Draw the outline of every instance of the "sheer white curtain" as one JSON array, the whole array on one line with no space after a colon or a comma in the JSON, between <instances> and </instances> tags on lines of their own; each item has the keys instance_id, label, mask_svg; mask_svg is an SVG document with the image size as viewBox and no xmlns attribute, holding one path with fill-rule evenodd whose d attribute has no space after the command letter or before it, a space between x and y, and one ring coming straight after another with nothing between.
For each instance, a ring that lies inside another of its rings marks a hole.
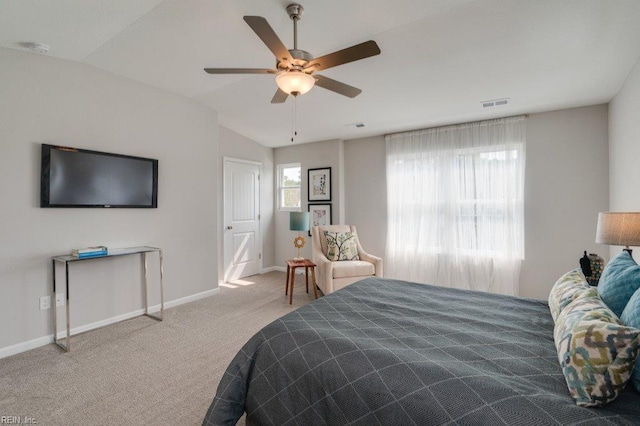
<instances>
[{"instance_id":1,"label":"sheer white curtain","mask_svg":"<svg viewBox=\"0 0 640 426\"><path fill-rule=\"evenodd\" d=\"M523 191L524 187L526 117L522 116L395 134L386 136L388 217L385 275L390 277L432 284L514 295L518 294L521 261L524 257Z\"/></svg>"}]
</instances>

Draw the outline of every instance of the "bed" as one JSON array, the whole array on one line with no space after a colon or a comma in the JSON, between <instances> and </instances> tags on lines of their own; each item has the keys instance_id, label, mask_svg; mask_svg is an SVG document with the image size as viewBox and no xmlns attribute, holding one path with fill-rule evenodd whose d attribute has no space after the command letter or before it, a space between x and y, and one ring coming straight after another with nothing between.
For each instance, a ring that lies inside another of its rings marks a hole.
<instances>
[{"instance_id":1,"label":"bed","mask_svg":"<svg viewBox=\"0 0 640 426\"><path fill-rule=\"evenodd\" d=\"M324 424L384 425L471 424L548 425L567 424L595 425L618 424L640 424L640 396L629 386L612 402L601 408L579 408L570 396L558 359L553 337L554 324L547 303L534 300L371 277L353 284L304 306L266 326L246 343L224 373L203 425L234 425L246 411L246 424L301 425Z\"/></svg>"}]
</instances>

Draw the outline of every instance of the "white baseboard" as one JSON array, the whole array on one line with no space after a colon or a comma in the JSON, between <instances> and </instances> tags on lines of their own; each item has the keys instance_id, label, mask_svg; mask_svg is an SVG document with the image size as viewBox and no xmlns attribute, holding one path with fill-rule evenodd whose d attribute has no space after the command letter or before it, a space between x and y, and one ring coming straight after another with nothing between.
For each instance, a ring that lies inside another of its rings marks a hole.
<instances>
[{"instance_id":1,"label":"white baseboard","mask_svg":"<svg viewBox=\"0 0 640 426\"><path fill-rule=\"evenodd\" d=\"M273 266L264 270L264 273L273 271L277 271L286 273L286 268L281 266ZM305 272L304 270L300 268L296 268L296 274L304 274Z\"/></svg>"},{"instance_id":2,"label":"white baseboard","mask_svg":"<svg viewBox=\"0 0 640 426\"><path fill-rule=\"evenodd\" d=\"M0 359L4 358L20 353L43 346L48 344L53 343L53 334L41 337L9 346L0 349Z\"/></svg>"},{"instance_id":3,"label":"white baseboard","mask_svg":"<svg viewBox=\"0 0 640 426\"><path fill-rule=\"evenodd\" d=\"M119 315L106 319L83 325L77 327L71 328L71 336L78 334L88 331L106 326L117 323L122 321L140 316L144 313L144 309L140 309L135 311ZM58 331L58 338L60 339L66 337L66 331ZM150 308L151 313L156 309L155 308ZM51 342L53 342L53 334L51 334ZM158 307L159 310L159 304Z\"/></svg>"},{"instance_id":4,"label":"white baseboard","mask_svg":"<svg viewBox=\"0 0 640 426\"><path fill-rule=\"evenodd\" d=\"M0 348L0 359L43 346L54 342L53 333L48 335L2 348ZM138 310L88 324L82 325L71 329L71 336L116 323L139 316L144 314L144 308ZM219 291L219 287L207 291L166 302L163 307L166 309L212 296ZM150 313L154 313L160 309L160 304L149 307ZM58 338L64 338L66 334L66 332L58 332Z\"/></svg>"},{"instance_id":5,"label":"white baseboard","mask_svg":"<svg viewBox=\"0 0 640 426\"><path fill-rule=\"evenodd\" d=\"M165 309L173 307L205 298L212 296L219 291L219 286L218 288L212 289L192 295L170 301L165 303ZM149 308L155 310L160 308L159 304Z\"/></svg>"}]
</instances>

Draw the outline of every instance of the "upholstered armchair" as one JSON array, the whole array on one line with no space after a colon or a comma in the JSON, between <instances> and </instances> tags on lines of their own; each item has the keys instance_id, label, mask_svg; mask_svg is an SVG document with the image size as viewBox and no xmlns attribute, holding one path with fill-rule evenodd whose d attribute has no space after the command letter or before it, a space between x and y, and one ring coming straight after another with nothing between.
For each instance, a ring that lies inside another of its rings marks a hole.
<instances>
[{"instance_id":1,"label":"upholstered armchair","mask_svg":"<svg viewBox=\"0 0 640 426\"><path fill-rule=\"evenodd\" d=\"M383 260L364 251L357 237L356 227L348 225L331 225L329 226L316 226L312 227L312 260L317 266L318 278L318 285L324 294L329 294L357 281L370 276L383 277ZM351 232L355 237L355 241L357 249L359 260L348 260L332 261L327 258L328 248L327 240L323 231L336 232Z\"/></svg>"}]
</instances>

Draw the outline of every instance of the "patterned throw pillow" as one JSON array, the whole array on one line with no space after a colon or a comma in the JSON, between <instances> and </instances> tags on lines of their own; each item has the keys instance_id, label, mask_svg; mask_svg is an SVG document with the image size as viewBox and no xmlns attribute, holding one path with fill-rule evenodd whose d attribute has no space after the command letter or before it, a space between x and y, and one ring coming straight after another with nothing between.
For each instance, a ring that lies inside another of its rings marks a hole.
<instances>
[{"instance_id":1,"label":"patterned throw pillow","mask_svg":"<svg viewBox=\"0 0 640 426\"><path fill-rule=\"evenodd\" d=\"M620 318L622 323L630 327L640 328L640 288L633 295L624 309ZM636 365L632 374L631 380L637 392L640 392L640 363L636 361Z\"/></svg>"},{"instance_id":2,"label":"patterned throw pillow","mask_svg":"<svg viewBox=\"0 0 640 426\"><path fill-rule=\"evenodd\" d=\"M624 388L629 380L636 360L640 330L622 325L619 319L603 302L595 289L590 289L574 300L560 313L555 324L554 337L560 364L571 395L578 406L601 406L615 399Z\"/></svg>"},{"instance_id":3,"label":"patterned throw pillow","mask_svg":"<svg viewBox=\"0 0 640 426\"><path fill-rule=\"evenodd\" d=\"M360 260L359 259L356 242L356 236L351 232L337 232L323 231L327 242L327 258L331 261Z\"/></svg>"},{"instance_id":4,"label":"patterned throw pillow","mask_svg":"<svg viewBox=\"0 0 640 426\"><path fill-rule=\"evenodd\" d=\"M616 315L620 316L623 310L634 293L640 286L640 268L633 259L628 251L623 251L616 256L606 265L602 274L597 288L600 296L606 304Z\"/></svg>"},{"instance_id":5,"label":"patterned throw pillow","mask_svg":"<svg viewBox=\"0 0 640 426\"><path fill-rule=\"evenodd\" d=\"M587 282L585 277L580 268L568 272L558 279L551 290L549 297L548 302L552 317L555 321L562 310L571 302L576 298L591 288Z\"/></svg>"}]
</instances>

